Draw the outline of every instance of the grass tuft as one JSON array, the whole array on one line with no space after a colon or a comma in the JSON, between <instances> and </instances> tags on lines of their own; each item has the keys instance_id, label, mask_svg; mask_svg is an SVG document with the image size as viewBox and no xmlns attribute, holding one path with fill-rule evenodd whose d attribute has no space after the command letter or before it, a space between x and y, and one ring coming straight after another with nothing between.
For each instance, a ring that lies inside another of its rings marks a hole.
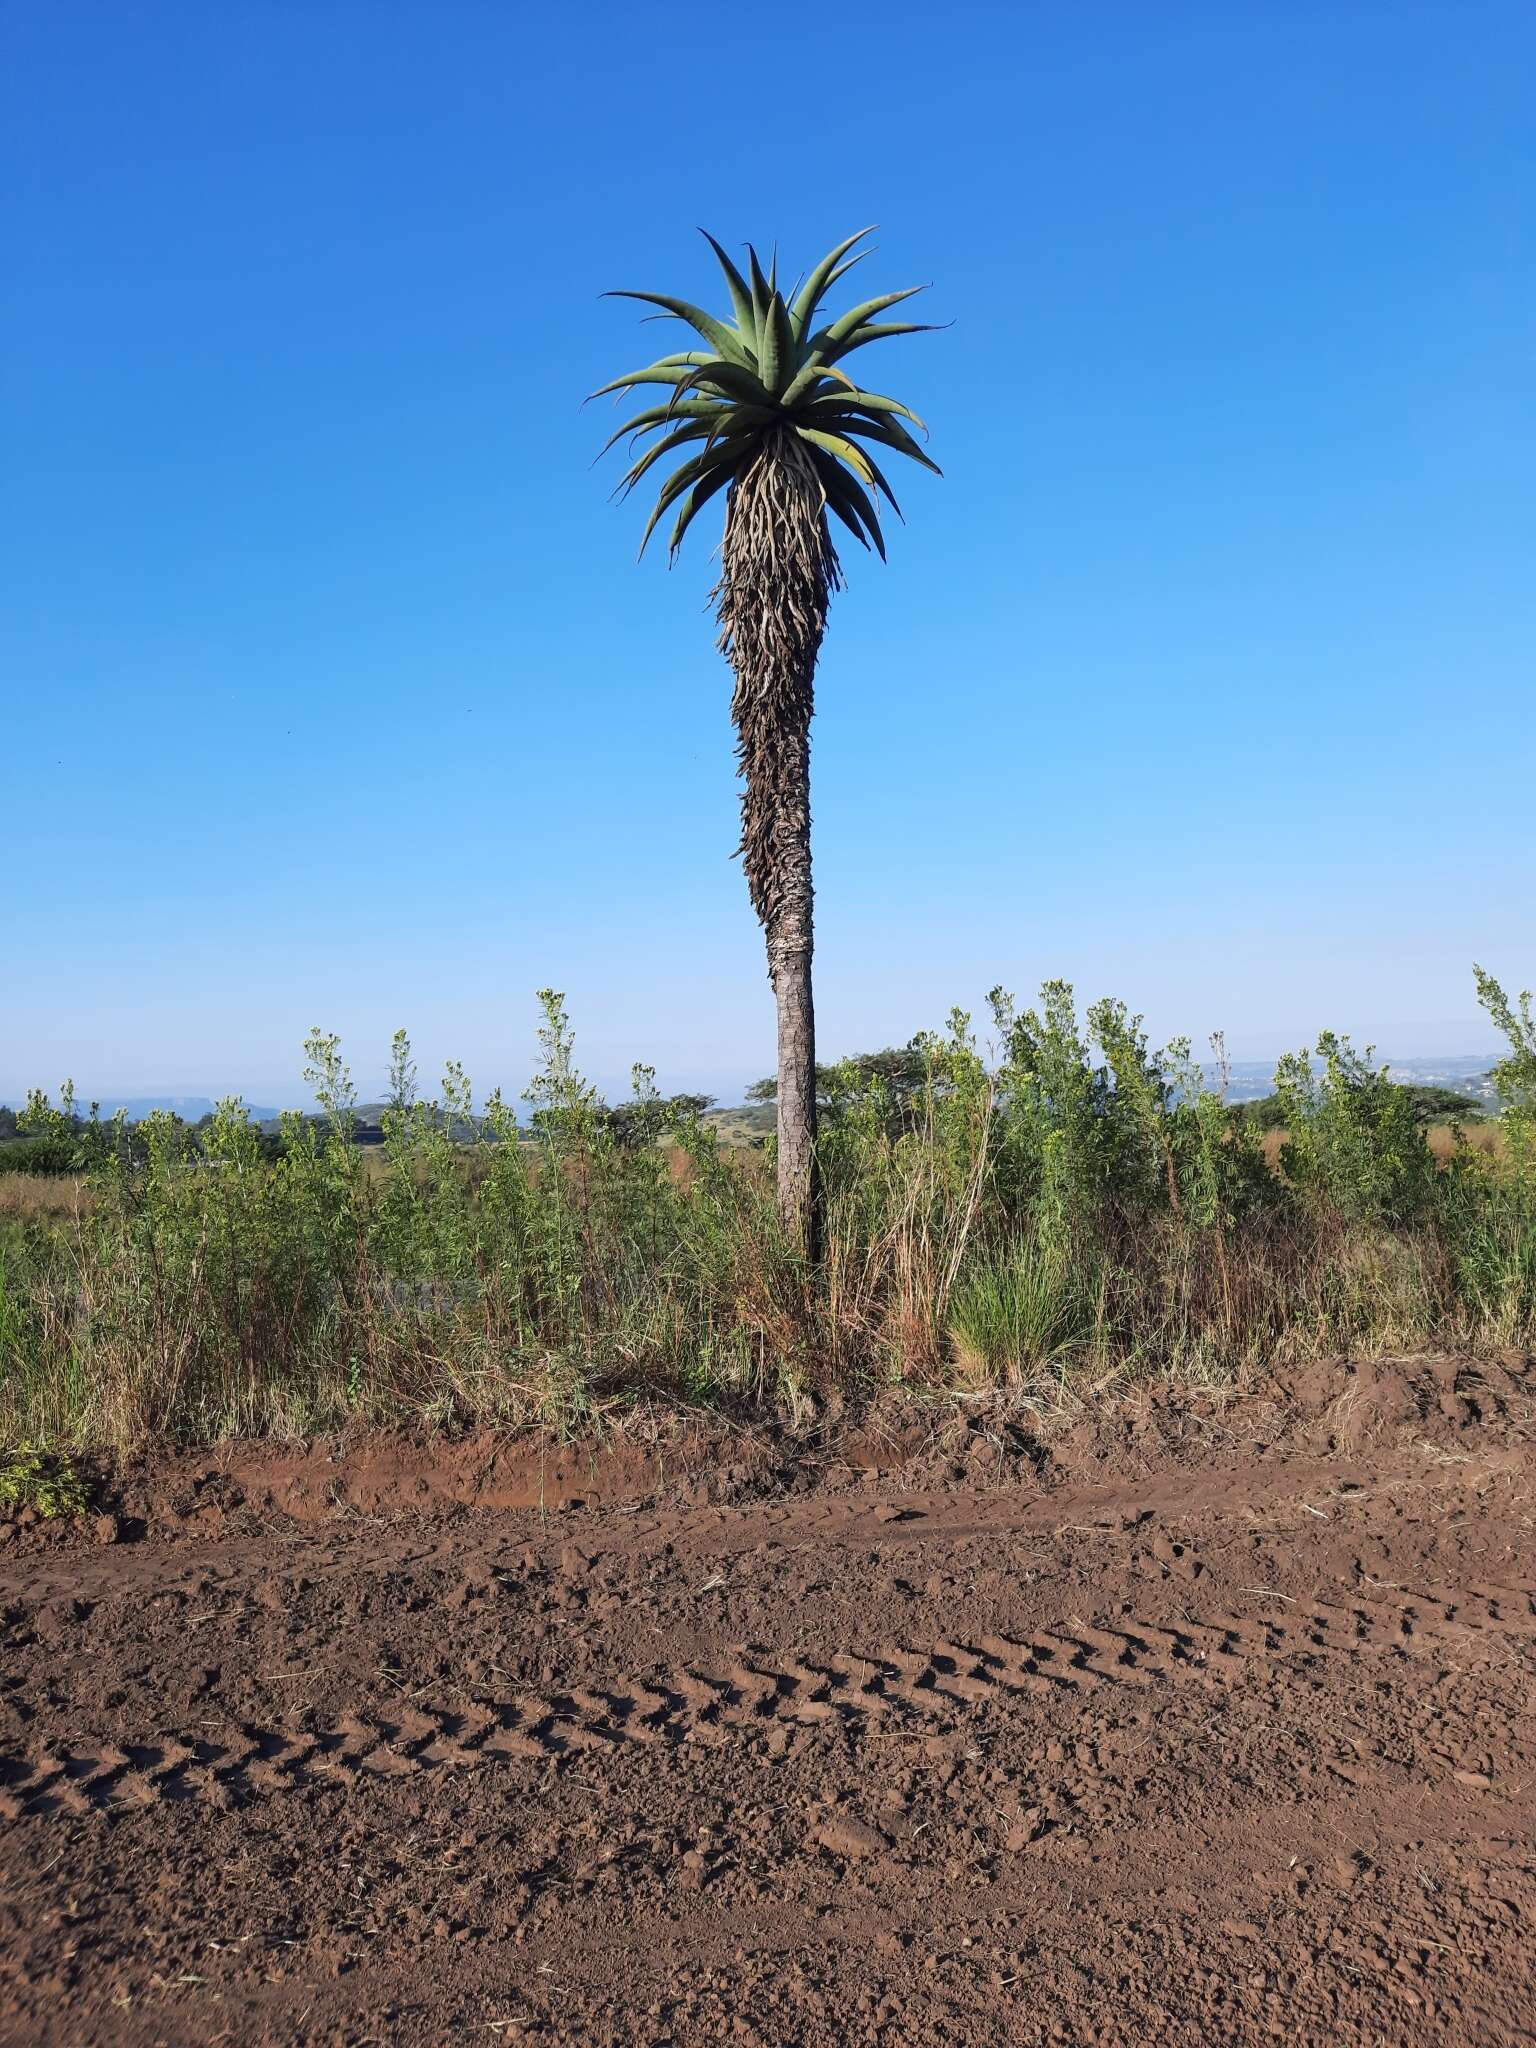
<instances>
[{"instance_id":1,"label":"grass tuft","mask_svg":"<svg viewBox=\"0 0 1536 2048\"><path fill-rule=\"evenodd\" d=\"M69 1453L47 1451L24 1441L8 1451L0 1448L0 1512L15 1514L29 1508L44 1520L83 1514L90 1504L90 1487Z\"/></svg>"}]
</instances>

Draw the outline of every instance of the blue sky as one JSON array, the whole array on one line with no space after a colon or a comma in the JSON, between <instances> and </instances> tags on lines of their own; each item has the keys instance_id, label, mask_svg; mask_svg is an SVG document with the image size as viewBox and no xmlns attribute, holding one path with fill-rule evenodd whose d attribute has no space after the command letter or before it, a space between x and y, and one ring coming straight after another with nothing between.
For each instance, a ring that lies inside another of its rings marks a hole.
<instances>
[{"instance_id":1,"label":"blue sky","mask_svg":"<svg viewBox=\"0 0 1536 2048\"><path fill-rule=\"evenodd\" d=\"M852 559L821 662L815 744L821 1042L829 1054L881 1043L1054 973L1144 1009L1155 1037L1224 1027L1234 1055L1263 1058L1329 1024L1403 1054L1481 1050L1471 959L1520 984L1536 977L1536 480L1533 388L1536 11L1518 2L850 6L808 28L729 8L657 31L643 11L392 0L237 0L128 7L57 0L9 11L0 120L8 282L0 340L6 900L0 1096L73 1074L86 1093L242 1090L259 1101L295 1099L304 1029L338 1028L366 1085L404 1021L426 1068L457 1054L482 1088L527 1076L539 984L566 989L587 1070L613 1084L636 1056L727 1099L771 1064L772 1008L734 845L729 686L706 613L715 522L701 518L679 567L634 559L643 506L608 503L614 469L589 466L613 416L580 396L668 343L605 286L714 294L702 223L728 243L777 241L791 272L866 221L882 223L869 291L930 279L943 333L888 344L878 377L930 420L943 482L911 470L888 566Z\"/></svg>"}]
</instances>

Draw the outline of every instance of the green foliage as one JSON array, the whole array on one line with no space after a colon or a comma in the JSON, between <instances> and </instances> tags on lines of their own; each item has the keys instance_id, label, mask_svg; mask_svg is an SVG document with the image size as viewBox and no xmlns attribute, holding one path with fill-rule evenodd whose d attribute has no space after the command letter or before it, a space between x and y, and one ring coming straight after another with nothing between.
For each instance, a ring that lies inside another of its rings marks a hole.
<instances>
[{"instance_id":1,"label":"green foliage","mask_svg":"<svg viewBox=\"0 0 1536 2048\"><path fill-rule=\"evenodd\" d=\"M40 1175L74 1174L86 1170L97 1148L76 1110L73 1083L65 1081L57 1107L43 1091L30 1090L24 1108L15 1116L15 1129L20 1135L0 1152L0 1162L7 1170ZM100 1131L93 1111L92 1132Z\"/></svg>"},{"instance_id":2,"label":"green foliage","mask_svg":"<svg viewBox=\"0 0 1536 2048\"><path fill-rule=\"evenodd\" d=\"M1218 1032L1209 1040L1220 1085L1212 1088L1187 1039L1174 1039L1164 1056L1168 1085L1166 1104L1166 1144L1173 1163L1172 1207L1195 1231L1228 1234L1242 1221L1274 1210L1282 1199L1282 1190L1268 1170L1256 1132L1227 1099L1227 1059L1224 1039Z\"/></svg>"},{"instance_id":3,"label":"green foliage","mask_svg":"<svg viewBox=\"0 0 1536 2048\"><path fill-rule=\"evenodd\" d=\"M1100 1299L1097 1274L1082 1261L1069 1256L1063 1248L1023 1236L992 1252L981 1251L963 1267L949 1304L949 1326L961 1377L974 1382L1020 1384L1067 1358L1092 1335Z\"/></svg>"},{"instance_id":4,"label":"green foliage","mask_svg":"<svg viewBox=\"0 0 1536 2048\"><path fill-rule=\"evenodd\" d=\"M1446 1238L1455 1264L1457 1289L1486 1325L1510 1345L1529 1342L1528 1332L1536 1318L1536 1028L1530 991L1523 991L1512 1003L1499 982L1480 967L1473 968L1480 1002L1505 1037L1510 1050L1491 1070L1503 1108L1500 1120L1507 1156L1501 1164L1467 1148L1454 1162L1448 1181Z\"/></svg>"},{"instance_id":5,"label":"green foliage","mask_svg":"<svg viewBox=\"0 0 1536 2048\"><path fill-rule=\"evenodd\" d=\"M1468 1153L1456 1162L1445 1179L1438 1233L1453 1264L1455 1297L1490 1337L1510 1346L1528 1343L1536 1321L1536 1203L1528 1176L1491 1169L1486 1156Z\"/></svg>"},{"instance_id":6,"label":"green foliage","mask_svg":"<svg viewBox=\"0 0 1536 2048\"><path fill-rule=\"evenodd\" d=\"M624 1149L656 1145L681 1124L701 1118L712 1106L711 1097L690 1093L662 1096L655 1088L655 1069L638 1062L632 1070L633 1100L602 1108L601 1119L616 1145Z\"/></svg>"},{"instance_id":7,"label":"green foliage","mask_svg":"<svg viewBox=\"0 0 1536 2048\"><path fill-rule=\"evenodd\" d=\"M1169 1085L1148 1052L1139 1022L1122 1004L1105 999L1090 1011L1086 1031L1078 1024L1072 986L1054 980L1041 987L1039 1007L1017 1013L1012 997L998 987L989 997L1001 1052L997 1083L1002 1115L998 1165L1002 1191L1011 1208L1028 1207L1046 1238L1067 1243L1079 1242L1103 1210L1138 1215L1157 1202L1159 1184L1166 1185L1164 1130ZM1095 1040L1105 1057L1092 1057Z\"/></svg>"},{"instance_id":8,"label":"green foliage","mask_svg":"<svg viewBox=\"0 0 1536 2048\"><path fill-rule=\"evenodd\" d=\"M81 1144L75 1136L38 1135L34 1137L22 1137L0 1144L0 1171L42 1176L60 1176L82 1171Z\"/></svg>"},{"instance_id":9,"label":"green foliage","mask_svg":"<svg viewBox=\"0 0 1536 2048\"><path fill-rule=\"evenodd\" d=\"M29 1507L41 1518L47 1520L84 1513L90 1504L90 1488L74 1460L68 1454L46 1451L32 1443L22 1442L9 1449L0 1446L0 1513L15 1513Z\"/></svg>"},{"instance_id":10,"label":"green foliage","mask_svg":"<svg viewBox=\"0 0 1536 2048\"><path fill-rule=\"evenodd\" d=\"M1415 1118L1421 1125L1440 1124L1474 1125L1485 1121L1486 1112L1483 1105L1475 1098L1442 1086L1420 1083L1392 1083L1408 1096Z\"/></svg>"},{"instance_id":11,"label":"green foliage","mask_svg":"<svg viewBox=\"0 0 1536 2048\"><path fill-rule=\"evenodd\" d=\"M816 1070L818 1121L829 1126L848 1116L861 1114L871 1100L878 1099L883 1117L893 1137L914 1126L920 1115L921 1097L930 1080L930 1052L926 1041L919 1036L904 1046L851 1056L832 1064L818 1064ZM748 1104L771 1104L777 1101L777 1079L770 1076L751 1084L745 1092Z\"/></svg>"},{"instance_id":12,"label":"green foliage","mask_svg":"<svg viewBox=\"0 0 1536 2048\"><path fill-rule=\"evenodd\" d=\"M826 1259L814 1273L782 1234L763 1154L723 1143L695 1097L664 1097L642 1064L626 1103L606 1104L581 1072L563 996L543 990L539 1059L525 1121L497 1094L477 1109L469 1077L453 1062L424 1099L407 1034L396 1034L378 1145L362 1144L353 1082L335 1038L316 1031L305 1046L319 1113L285 1117L276 1154L239 1099L224 1100L198 1130L163 1112L127 1133L36 1097L26 1112L38 1137L92 1147L85 1196L52 1214L0 1216L0 1442L96 1445L369 1422L534 1423L563 1432L646 1395L800 1412L816 1386L871 1387L894 1378L1052 1387L1067 1372L1159 1367L1220 1374L1249 1361L1355 1346L1522 1344L1536 1339L1536 1185L1528 1150L1530 1026L1509 1006L1508 1151L1461 1146L1437 1169L1412 1097L1342 1039L1322 1038L1323 1072L1298 1053L1276 1073L1289 1136L1280 1171L1270 1169L1254 1125L1226 1101L1220 1041L1209 1073L1182 1040L1154 1051L1137 1015L1107 998L1080 1020L1070 986L1052 981L1022 1014L1000 989L992 998L996 1043L984 1054L964 1012L900 1049L823 1068Z\"/></svg>"},{"instance_id":13,"label":"green foliage","mask_svg":"<svg viewBox=\"0 0 1536 2048\"><path fill-rule=\"evenodd\" d=\"M1492 1068L1492 1078L1503 1105L1502 1121L1518 1171L1526 1182L1536 1181L1536 1019L1533 1015L1531 991L1522 991L1513 1004L1498 981L1479 967L1473 967L1480 1002L1505 1037L1511 1050Z\"/></svg>"},{"instance_id":14,"label":"green foliage","mask_svg":"<svg viewBox=\"0 0 1536 2048\"><path fill-rule=\"evenodd\" d=\"M670 399L636 413L610 436L603 452L624 437L661 436L631 463L618 488L627 495L664 456L684 455L662 487L642 537L642 551L666 509L682 499L668 548L674 554L698 509L750 467L771 434L790 433L804 445L833 512L861 543L886 554L875 500L882 496L900 514L893 493L869 444L894 451L939 473L901 421L926 429L915 413L893 398L862 388L838 366L849 354L880 339L932 329L928 323L882 322L876 316L915 295L920 286L871 298L826 325L816 325L822 300L868 251L850 254L873 229L866 228L837 246L816 266L793 298L778 289L775 263L765 277L755 249L748 249L750 279L743 276L716 240L706 235L720 265L733 308L731 318L719 319L681 299L649 292L619 291L608 295L636 299L689 326L707 346L669 355L600 387L593 397L648 385L671 389Z\"/></svg>"},{"instance_id":15,"label":"green foliage","mask_svg":"<svg viewBox=\"0 0 1536 2048\"><path fill-rule=\"evenodd\" d=\"M1315 1047L1325 1064L1322 1074L1314 1073L1307 1052L1284 1055L1274 1077L1287 1139L1281 1151L1282 1170L1295 1187L1326 1200L1351 1221L1407 1222L1423 1212L1434 1191L1436 1168L1411 1098L1372 1063L1372 1047L1358 1053L1347 1038L1325 1031Z\"/></svg>"},{"instance_id":16,"label":"green foliage","mask_svg":"<svg viewBox=\"0 0 1536 2048\"><path fill-rule=\"evenodd\" d=\"M1478 1125L1486 1119L1485 1109L1477 1099L1438 1085L1389 1081L1386 1085L1398 1089L1406 1099L1417 1122L1422 1126L1437 1124ZM1279 1093L1235 1105L1238 1118L1253 1130L1261 1132L1284 1129L1286 1105Z\"/></svg>"}]
</instances>

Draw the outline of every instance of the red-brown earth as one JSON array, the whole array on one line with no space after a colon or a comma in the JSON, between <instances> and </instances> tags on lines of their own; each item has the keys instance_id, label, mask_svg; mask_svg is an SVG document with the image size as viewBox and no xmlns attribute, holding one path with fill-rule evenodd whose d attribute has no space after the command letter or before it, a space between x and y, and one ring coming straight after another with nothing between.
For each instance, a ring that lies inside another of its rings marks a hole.
<instances>
[{"instance_id":1,"label":"red-brown earth","mask_svg":"<svg viewBox=\"0 0 1536 2048\"><path fill-rule=\"evenodd\" d=\"M1501 2043L1535 2040L1536 1496L1532 1486L1533 1360L1312 1367L1239 1398L1146 1389L1044 1433L980 1407L950 1426L796 1442L718 1430L600 1451L389 1441L169 1457L120 1475L112 1513L69 1530L0 1526L0 2042L34 2044L686 2044Z\"/></svg>"}]
</instances>

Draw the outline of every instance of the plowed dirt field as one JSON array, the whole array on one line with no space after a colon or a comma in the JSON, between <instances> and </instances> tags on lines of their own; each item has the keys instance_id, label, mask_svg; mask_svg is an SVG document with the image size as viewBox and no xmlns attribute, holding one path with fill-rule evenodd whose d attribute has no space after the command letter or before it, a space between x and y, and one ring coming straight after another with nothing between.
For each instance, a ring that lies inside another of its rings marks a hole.
<instances>
[{"instance_id":1,"label":"plowed dirt field","mask_svg":"<svg viewBox=\"0 0 1536 2048\"><path fill-rule=\"evenodd\" d=\"M1529 1360L1336 1366L1236 1401L1141 1393L1054 1441L980 1417L939 1442L700 1440L672 1455L384 1446L190 1456L124 1476L116 1516L62 1535L14 1526L0 1548L0 2042L62 2044L668 2043L853 2044L1511 2043L1536 2040L1536 1523Z\"/></svg>"}]
</instances>

